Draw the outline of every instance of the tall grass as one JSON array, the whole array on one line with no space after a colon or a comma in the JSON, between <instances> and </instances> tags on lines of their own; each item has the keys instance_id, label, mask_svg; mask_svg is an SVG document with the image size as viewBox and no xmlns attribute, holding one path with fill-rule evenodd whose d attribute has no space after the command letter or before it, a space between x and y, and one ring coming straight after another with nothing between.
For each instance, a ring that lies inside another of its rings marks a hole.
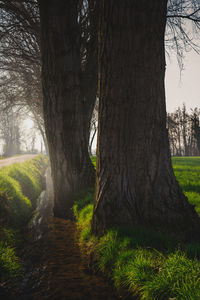
<instances>
[{"instance_id":1,"label":"tall grass","mask_svg":"<svg viewBox=\"0 0 200 300\"><path fill-rule=\"evenodd\" d=\"M91 222L93 211L93 202L94 196L92 190L81 196L74 206L74 213L80 233L80 244L85 246L88 252L93 252L96 258L97 268L102 272L112 279L117 289L122 289L126 288L132 294L144 299L152 300L157 299L187 299L196 300L200 299L200 244L196 243L184 244L178 244L175 238L159 232L140 227L132 229L126 228L114 228L107 231L103 236L98 238L92 235L91 230ZM197 212L200 205L200 200L198 190L200 184L199 180L200 176L200 158L173 158L173 163L177 179L188 197L190 202L196 206Z\"/></svg>"}]
</instances>

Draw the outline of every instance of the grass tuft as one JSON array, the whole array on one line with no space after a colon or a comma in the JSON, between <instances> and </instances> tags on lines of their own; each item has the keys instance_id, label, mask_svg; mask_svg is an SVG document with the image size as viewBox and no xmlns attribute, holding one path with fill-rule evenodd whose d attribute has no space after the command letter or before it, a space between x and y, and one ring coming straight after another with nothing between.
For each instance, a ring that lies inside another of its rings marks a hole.
<instances>
[{"instance_id":1,"label":"grass tuft","mask_svg":"<svg viewBox=\"0 0 200 300\"><path fill-rule=\"evenodd\" d=\"M170 254L156 276L152 280L148 280L144 285L142 289L142 293L143 299L166 299L170 298L181 299L199 299L194 297L194 295L200 295L200 277L200 262L196 260L191 260L187 258L185 254L179 251L175 251L177 252Z\"/></svg>"}]
</instances>

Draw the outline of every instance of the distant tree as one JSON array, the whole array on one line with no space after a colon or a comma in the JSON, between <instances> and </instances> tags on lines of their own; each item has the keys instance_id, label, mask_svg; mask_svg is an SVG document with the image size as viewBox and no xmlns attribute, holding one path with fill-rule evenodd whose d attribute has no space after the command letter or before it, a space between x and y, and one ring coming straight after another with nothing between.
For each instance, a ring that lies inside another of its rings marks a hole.
<instances>
[{"instance_id":1,"label":"distant tree","mask_svg":"<svg viewBox=\"0 0 200 300\"><path fill-rule=\"evenodd\" d=\"M145 1L147 0L135 1L130 0L122 1L107 0L101 2L99 38L100 45L99 54L100 65L99 124L97 159L97 174L95 204L92 226L93 232L98 233L112 226L132 226L139 225L154 226L160 228L182 228L199 224L199 219L194 209L188 202L177 182L172 168L166 126L166 116L164 82L165 62L164 36L166 23L167 7L167 0Z\"/></svg>"},{"instance_id":2,"label":"distant tree","mask_svg":"<svg viewBox=\"0 0 200 300\"><path fill-rule=\"evenodd\" d=\"M177 114L175 113L168 113L167 116L167 125L169 140L170 148L172 157L173 156L181 156L182 154L181 139L181 135L179 123L179 119L177 122Z\"/></svg>"},{"instance_id":3,"label":"distant tree","mask_svg":"<svg viewBox=\"0 0 200 300\"><path fill-rule=\"evenodd\" d=\"M187 129L188 125L187 127L189 117L186 111L186 107L184 103L183 106L182 111L181 126L183 138L184 151L184 155L187 156L189 155L189 145L191 136L188 135L187 131L188 127ZM187 137L189 136L189 140Z\"/></svg>"},{"instance_id":4,"label":"distant tree","mask_svg":"<svg viewBox=\"0 0 200 300\"><path fill-rule=\"evenodd\" d=\"M200 155L200 109L196 108L193 110L192 111L191 120L192 122L192 126L194 137L196 140L198 151L198 155Z\"/></svg>"},{"instance_id":5,"label":"distant tree","mask_svg":"<svg viewBox=\"0 0 200 300\"><path fill-rule=\"evenodd\" d=\"M23 122L21 129L22 134L21 137L21 152L24 153L37 154L40 150L39 151L41 137L37 128L34 123L29 125L29 128L27 128L26 122ZM44 144L42 141L42 148Z\"/></svg>"},{"instance_id":6,"label":"distant tree","mask_svg":"<svg viewBox=\"0 0 200 300\"><path fill-rule=\"evenodd\" d=\"M13 109L9 109L5 110L1 111L0 116L0 138L3 142L3 156L8 157L12 156L16 154L20 154L21 150L20 148L21 144L21 135L20 128L21 118L20 113L16 111Z\"/></svg>"},{"instance_id":7,"label":"distant tree","mask_svg":"<svg viewBox=\"0 0 200 300\"><path fill-rule=\"evenodd\" d=\"M16 107L18 109L20 108L26 111L27 117L33 118L43 138L46 150L48 148L46 138L44 126L43 114L41 105L42 93L40 85L40 80L38 83L33 79L32 81L30 76L24 77L26 71L18 73L19 72L10 72L4 71L0 79L0 89L1 105L12 108Z\"/></svg>"}]
</instances>

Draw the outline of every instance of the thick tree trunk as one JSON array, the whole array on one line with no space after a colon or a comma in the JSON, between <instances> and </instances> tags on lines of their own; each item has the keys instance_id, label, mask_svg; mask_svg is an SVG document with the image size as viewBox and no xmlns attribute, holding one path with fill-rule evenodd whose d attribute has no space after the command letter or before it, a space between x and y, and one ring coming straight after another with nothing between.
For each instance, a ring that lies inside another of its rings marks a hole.
<instances>
[{"instance_id":1,"label":"thick tree trunk","mask_svg":"<svg viewBox=\"0 0 200 300\"><path fill-rule=\"evenodd\" d=\"M54 186L55 199L54 214L58 216L71 216L71 207L76 193L93 185L94 183L94 171L88 154L87 131L85 127L84 116L84 102L81 93L80 33L80 30L78 25L77 0L40 0L41 31L42 65L42 75L44 99L44 115L46 131L48 141Z\"/></svg>"},{"instance_id":2,"label":"thick tree trunk","mask_svg":"<svg viewBox=\"0 0 200 300\"><path fill-rule=\"evenodd\" d=\"M188 202L177 182L172 168L166 126L166 112L164 82L165 67L164 44L164 37L166 17L167 0L143 0L137 1L129 0L121 1L107 0L101 2L100 49L100 96L97 171L96 194L93 220L92 224L93 232L98 233L112 226L128 226L143 225L164 227L171 226L184 226L198 223L198 217L194 209Z\"/></svg>"}]
</instances>

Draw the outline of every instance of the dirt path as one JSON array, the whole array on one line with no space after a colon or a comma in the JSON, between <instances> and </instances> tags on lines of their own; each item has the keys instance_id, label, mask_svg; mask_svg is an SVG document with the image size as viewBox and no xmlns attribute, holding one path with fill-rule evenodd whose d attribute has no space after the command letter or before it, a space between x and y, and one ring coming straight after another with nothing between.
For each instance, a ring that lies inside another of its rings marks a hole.
<instances>
[{"instance_id":1,"label":"dirt path","mask_svg":"<svg viewBox=\"0 0 200 300\"><path fill-rule=\"evenodd\" d=\"M25 161L29 159L31 159L37 155L25 154L27 155L22 155L9 158L5 159L0 159L0 169L1 169L6 166L16 163L20 163Z\"/></svg>"},{"instance_id":2,"label":"dirt path","mask_svg":"<svg viewBox=\"0 0 200 300\"><path fill-rule=\"evenodd\" d=\"M115 300L119 299L115 293L114 288L109 285L104 279L96 275L90 274L87 272L82 260L79 247L74 237L76 230L75 224L70 220L66 220L58 218L52 218L52 219L49 225L50 233L51 254L48 262L45 268L45 271L37 291L32 295L31 299L38 300L43 299L56 300Z\"/></svg>"},{"instance_id":3,"label":"dirt path","mask_svg":"<svg viewBox=\"0 0 200 300\"><path fill-rule=\"evenodd\" d=\"M24 261L26 262L25 271L26 275L23 282L23 286L19 296L14 298L16 300L41 300L45 299L50 300L110 300L129 299L127 295L121 297L117 296L114 287L110 285L102 277L97 274L93 274L86 268L88 259L84 259L80 252L79 246L77 242L77 232L75 223L70 220L52 217L52 207L53 203L52 196L52 182L50 176L50 170L46 173L47 183L47 190L38 200L37 214L33 222L32 235L32 239L28 233L29 241L29 246L25 248Z\"/></svg>"}]
</instances>

